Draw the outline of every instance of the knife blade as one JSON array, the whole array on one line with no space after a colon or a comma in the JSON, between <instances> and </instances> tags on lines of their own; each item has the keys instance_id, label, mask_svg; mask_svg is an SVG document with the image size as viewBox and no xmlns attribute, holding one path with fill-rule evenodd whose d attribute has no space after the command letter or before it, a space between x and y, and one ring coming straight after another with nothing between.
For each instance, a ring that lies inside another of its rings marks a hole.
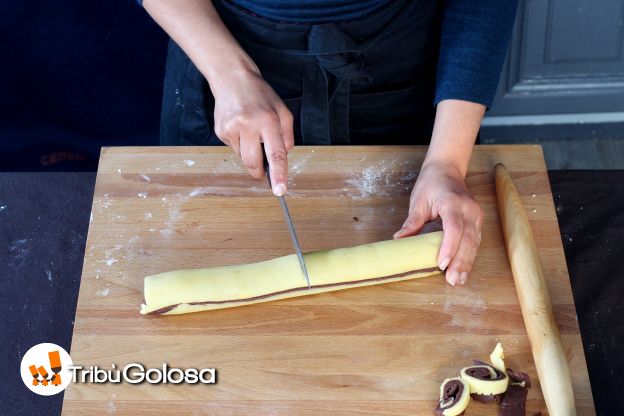
<instances>
[{"instance_id":1,"label":"knife blade","mask_svg":"<svg viewBox=\"0 0 624 416\"><path fill-rule=\"evenodd\" d=\"M300 265L302 271L306 281L308 289L311 289L310 281L305 262L303 255L292 220L287 204L283 195L281 196L277 196L279 202L288 228L292 243L297 255ZM272 187L268 161L263 146L264 168L270 189Z\"/></svg>"}]
</instances>

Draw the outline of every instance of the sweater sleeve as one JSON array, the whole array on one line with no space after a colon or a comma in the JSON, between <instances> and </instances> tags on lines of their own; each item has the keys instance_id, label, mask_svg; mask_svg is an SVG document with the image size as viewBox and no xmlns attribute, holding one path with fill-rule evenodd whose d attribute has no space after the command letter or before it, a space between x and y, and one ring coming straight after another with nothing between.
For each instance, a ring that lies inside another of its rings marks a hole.
<instances>
[{"instance_id":1,"label":"sweater sleeve","mask_svg":"<svg viewBox=\"0 0 624 416\"><path fill-rule=\"evenodd\" d=\"M517 6L517 0L445 0L443 10L439 57L437 71L435 105L446 99L458 99L490 106L496 91L502 67L510 39Z\"/></svg>"}]
</instances>

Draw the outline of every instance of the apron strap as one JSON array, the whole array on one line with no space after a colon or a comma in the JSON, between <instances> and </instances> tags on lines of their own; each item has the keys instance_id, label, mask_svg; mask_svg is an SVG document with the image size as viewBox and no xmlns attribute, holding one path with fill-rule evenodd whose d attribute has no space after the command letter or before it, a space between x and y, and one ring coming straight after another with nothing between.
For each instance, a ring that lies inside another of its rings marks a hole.
<instances>
[{"instance_id":1,"label":"apron strap","mask_svg":"<svg viewBox=\"0 0 624 416\"><path fill-rule=\"evenodd\" d=\"M304 145L349 144L349 93L351 80L365 77L363 55L354 40L342 31L333 22L328 24L312 25L308 37L308 55L316 58L306 65L303 77L301 117L301 127Z\"/></svg>"}]
</instances>

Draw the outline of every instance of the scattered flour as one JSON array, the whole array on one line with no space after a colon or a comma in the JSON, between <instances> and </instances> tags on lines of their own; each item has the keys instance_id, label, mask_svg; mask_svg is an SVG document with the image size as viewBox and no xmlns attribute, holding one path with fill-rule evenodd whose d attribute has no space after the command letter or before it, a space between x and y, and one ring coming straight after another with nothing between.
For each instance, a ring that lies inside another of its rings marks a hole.
<instances>
[{"instance_id":1,"label":"scattered flour","mask_svg":"<svg viewBox=\"0 0 624 416\"><path fill-rule=\"evenodd\" d=\"M192 198L199 196L207 192L202 188L197 188L195 189L189 193L189 197Z\"/></svg>"},{"instance_id":2,"label":"scattered flour","mask_svg":"<svg viewBox=\"0 0 624 416\"><path fill-rule=\"evenodd\" d=\"M115 245L113 248L105 250L105 259L100 261L110 267L111 266L115 263L119 261L114 255L113 253L120 251L123 247L124 246L119 245Z\"/></svg>"},{"instance_id":3,"label":"scattered flour","mask_svg":"<svg viewBox=\"0 0 624 416\"><path fill-rule=\"evenodd\" d=\"M0 206L0 212L5 210L7 207L7 205L4 205Z\"/></svg>"},{"instance_id":4,"label":"scattered flour","mask_svg":"<svg viewBox=\"0 0 624 416\"><path fill-rule=\"evenodd\" d=\"M143 198L147 198L148 194L147 192L139 192L137 195L138 197Z\"/></svg>"},{"instance_id":5,"label":"scattered flour","mask_svg":"<svg viewBox=\"0 0 624 416\"><path fill-rule=\"evenodd\" d=\"M118 168L117 171L119 174L122 174L122 169L120 168Z\"/></svg>"},{"instance_id":6,"label":"scattered flour","mask_svg":"<svg viewBox=\"0 0 624 416\"><path fill-rule=\"evenodd\" d=\"M114 415L116 412L116 407L113 401L109 399L108 406L107 410L109 415Z\"/></svg>"},{"instance_id":7,"label":"scattered flour","mask_svg":"<svg viewBox=\"0 0 624 416\"><path fill-rule=\"evenodd\" d=\"M141 178L146 182L150 182L150 180L151 180L149 176L145 174L140 174Z\"/></svg>"},{"instance_id":8,"label":"scattered flour","mask_svg":"<svg viewBox=\"0 0 624 416\"><path fill-rule=\"evenodd\" d=\"M104 199L99 200L100 204L101 207L107 209L105 208L109 208L112 204L112 200L110 196L110 194L105 194L103 198Z\"/></svg>"},{"instance_id":9,"label":"scattered flour","mask_svg":"<svg viewBox=\"0 0 624 416\"><path fill-rule=\"evenodd\" d=\"M477 297L471 298L470 297L462 299L462 306L465 308L453 310L453 305L447 298L444 302L443 308L444 312L450 315L450 319L449 322L451 326L455 326L462 327L466 329L471 328L479 328L482 323L485 311L488 309L483 298Z\"/></svg>"},{"instance_id":10,"label":"scattered flour","mask_svg":"<svg viewBox=\"0 0 624 416\"><path fill-rule=\"evenodd\" d=\"M48 281L52 281L53 279L53 278L51 270L46 270L46 273L45 271Z\"/></svg>"},{"instance_id":11,"label":"scattered flour","mask_svg":"<svg viewBox=\"0 0 624 416\"><path fill-rule=\"evenodd\" d=\"M114 258L109 258L102 261L105 262L109 268L113 264L117 262L118 262L118 260Z\"/></svg>"},{"instance_id":12,"label":"scattered flour","mask_svg":"<svg viewBox=\"0 0 624 416\"><path fill-rule=\"evenodd\" d=\"M183 162L186 166L191 167L197 163L193 160L187 160L189 159L183 161Z\"/></svg>"},{"instance_id":13,"label":"scattered flour","mask_svg":"<svg viewBox=\"0 0 624 416\"><path fill-rule=\"evenodd\" d=\"M106 288L99 289L96 293L96 295L101 297L105 297L109 295L111 290L110 291L110 287L104 287Z\"/></svg>"},{"instance_id":14,"label":"scattered flour","mask_svg":"<svg viewBox=\"0 0 624 416\"><path fill-rule=\"evenodd\" d=\"M380 186L384 181L384 171L379 167L370 166L366 168L359 177L347 180L347 183L353 187L358 194L359 197L364 198L373 195L377 195L385 191Z\"/></svg>"},{"instance_id":15,"label":"scattered flour","mask_svg":"<svg viewBox=\"0 0 624 416\"><path fill-rule=\"evenodd\" d=\"M290 172L296 174L300 173L303 169L310 158L312 156L309 154L304 154L302 155L296 159L290 168Z\"/></svg>"},{"instance_id":16,"label":"scattered flour","mask_svg":"<svg viewBox=\"0 0 624 416\"><path fill-rule=\"evenodd\" d=\"M396 174L399 173L394 167L395 163L378 162L377 164L367 167L360 173L346 180L346 184L350 187L346 189L349 196L356 198L365 198L371 196L386 196L392 194L401 194L410 192L418 175L417 171L411 171L404 173L397 178ZM405 170L405 167L400 168Z\"/></svg>"},{"instance_id":17,"label":"scattered flour","mask_svg":"<svg viewBox=\"0 0 624 416\"><path fill-rule=\"evenodd\" d=\"M153 218L153 216L151 212L145 212L144 217L145 219L149 219Z\"/></svg>"}]
</instances>

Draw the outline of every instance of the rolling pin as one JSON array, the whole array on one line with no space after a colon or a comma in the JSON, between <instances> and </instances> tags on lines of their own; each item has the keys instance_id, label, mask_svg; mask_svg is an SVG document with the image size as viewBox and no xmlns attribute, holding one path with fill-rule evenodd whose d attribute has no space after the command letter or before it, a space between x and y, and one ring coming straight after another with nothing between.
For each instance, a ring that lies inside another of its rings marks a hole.
<instances>
[{"instance_id":1,"label":"rolling pin","mask_svg":"<svg viewBox=\"0 0 624 416\"><path fill-rule=\"evenodd\" d=\"M551 416L567 416L576 415L575 404L569 369L561 341L559 330L553 315L551 301L532 230L525 210L517 190L505 166L498 163L495 167L495 178L498 207L505 242L522 313L538 375L548 411Z\"/></svg>"}]
</instances>

